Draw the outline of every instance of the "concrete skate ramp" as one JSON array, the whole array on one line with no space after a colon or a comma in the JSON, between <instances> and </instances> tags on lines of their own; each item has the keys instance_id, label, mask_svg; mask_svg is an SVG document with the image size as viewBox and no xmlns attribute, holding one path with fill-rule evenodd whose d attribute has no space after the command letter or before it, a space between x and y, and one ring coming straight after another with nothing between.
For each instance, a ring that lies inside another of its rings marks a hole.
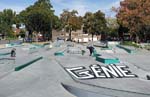
<instances>
[{"instance_id":1,"label":"concrete skate ramp","mask_svg":"<svg viewBox=\"0 0 150 97\"><path fill-rule=\"evenodd\" d=\"M10 58L0 58L0 78L3 78L4 77L13 71L15 66L14 65L14 59Z\"/></svg>"},{"instance_id":2,"label":"concrete skate ramp","mask_svg":"<svg viewBox=\"0 0 150 97\"><path fill-rule=\"evenodd\" d=\"M14 71L18 71L21 70L26 67L42 59L44 57L38 57L34 59L33 59L29 61L30 60L26 61L25 62L25 63L22 61L24 63L15 65L15 59L13 58L0 58L0 78L7 76L9 74Z\"/></svg>"},{"instance_id":3,"label":"concrete skate ramp","mask_svg":"<svg viewBox=\"0 0 150 97\"><path fill-rule=\"evenodd\" d=\"M78 97L150 97L150 94L147 94L135 92L126 91L118 90L110 88L102 87L98 87L90 86L90 88L88 87L86 88L81 85L75 85L77 86L72 85L68 84L70 85L64 84L62 82L62 86L69 92L73 94ZM81 82L80 84L82 84Z\"/></svg>"},{"instance_id":4,"label":"concrete skate ramp","mask_svg":"<svg viewBox=\"0 0 150 97\"><path fill-rule=\"evenodd\" d=\"M78 97L112 97L114 96L110 96L105 94L105 96L102 92L102 94L91 91L86 90L78 88L72 86L66 85L62 83L62 86L69 92L73 94Z\"/></svg>"},{"instance_id":5,"label":"concrete skate ramp","mask_svg":"<svg viewBox=\"0 0 150 97\"><path fill-rule=\"evenodd\" d=\"M110 50L110 48L103 48L95 47L96 51L101 54L101 53L105 53L104 54L106 53L113 54L130 54L128 52L123 49L120 48L116 46L112 46Z\"/></svg>"},{"instance_id":6,"label":"concrete skate ramp","mask_svg":"<svg viewBox=\"0 0 150 97\"><path fill-rule=\"evenodd\" d=\"M61 81L62 82L66 80L71 80L59 65L53 60L49 60L45 58L45 59L39 61L35 63L34 63L26 68L25 68L20 71L11 73L10 75L0 80L0 87L4 87L2 88L0 88L0 97L76 97L66 91L61 85Z\"/></svg>"},{"instance_id":7,"label":"concrete skate ramp","mask_svg":"<svg viewBox=\"0 0 150 97\"><path fill-rule=\"evenodd\" d=\"M115 56L119 58L119 59L124 61L127 62L134 64L135 66L145 71L146 71L150 72L150 59L149 61L150 56L150 52L148 51L143 50L140 52L135 53L137 54L118 54L118 52Z\"/></svg>"},{"instance_id":8,"label":"concrete skate ramp","mask_svg":"<svg viewBox=\"0 0 150 97\"><path fill-rule=\"evenodd\" d=\"M98 80L88 81L76 81L82 84L87 85L92 87L96 87L100 89L104 89L106 93L110 95L114 95L116 97L150 97L149 88L149 84L148 84L149 82L137 80L135 79L136 80L132 79L134 80L130 79L115 79L101 80L103 81L96 79Z\"/></svg>"},{"instance_id":9,"label":"concrete skate ramp","mask_svg":"<svg viewBox=\"0 0 150 97\"><path fill-rule=\"evenodd\" d=\"M102 94L105 97L105 95L109 97L109 95L113 95L110 97L150 97L150 92L149 94L150 88L149 88L150 86L149 81L141 79L142 78L106 78L108 79L103 78L87 79L82 79L84 80L76 78L74 76L70 75L73 80L78 83L81 84L86 85L92 88L95 87L99 90L101 91L99 95L90 92L86 91L82 91L82 89L87 89L84 87L85 88L80 87L80 86L76 88L80 88L78 89L74 88L78 85L73 85L73 87L69 87L70 85L72 86L72 84L71 84L67 87L64 86L66 89L78 97L104 97L102 96L98 96ZM89 66L92 64L97 64L92 57L84 56L79 56L67 55L69 56L61 57L57 58L57 59L61 65L65 68L71 68L76 67L83 66L87 68L87 70L90 70L88 66ZM122 65L129 66L129 70L134 74L137 74L138 76L140 75L136 72L142 72L135 68L134 65L123 63L122 62L116 65ZM97 63L103 66L104 65L106 65L102 63ZM91 96L84 96L82 95L87 95L89 94ZM68 85L68 82L67 84L64 85ZM144 75L143 73L142 75ZM81 88L81 90L79 89Z\"/></svg>"}]
</instances>

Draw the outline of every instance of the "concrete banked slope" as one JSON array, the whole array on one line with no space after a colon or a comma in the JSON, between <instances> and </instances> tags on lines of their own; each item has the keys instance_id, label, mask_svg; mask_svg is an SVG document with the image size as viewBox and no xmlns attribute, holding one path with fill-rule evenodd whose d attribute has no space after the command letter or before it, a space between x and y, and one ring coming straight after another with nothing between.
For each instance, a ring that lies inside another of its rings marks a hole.
<instances>
[{"instance_id":1,"label":"concrete banked slope","mask_svg":"<svg viewBox=\"0 0 150 97\"><path fill-rule=\"evenodd\" d=\"M74 47L69 47L72 49L71 52L68 52L69 48L65 44L63 45L59 47L53 47L53 48L49 50L45 50L45 48L40 48L36 51L38 52L30 53L27 50L23 50L24 47L17 47L17 55L16 60L14 65L13 67L8 69L8 74L1 77L0 78L0 97L150 97L150 81L146 80L145 76L150 73L149 69L145 70L147 68L145 67L150 68L147 64L150 62L146 58L146 64L138 66L140 65L137 63L142 61L138 60L136 63L135 57L133 61L127 59L129 58L133 58L129 54L125 53L115 53L117 54L105 53L106 52L101 53L101 56L105 56L108 55L119 59L121 63L115 64L117 65L122 64L128 66L131 72L139 76L136 78L108 78L82 79L78 79L74 77L66 71L66 68L69 68L82 66L86 67L86 69L90 70L89 66L96 64L98 64L101 66L106 66L109 64L105 64L95 60L95 57L89 56L89 53L85 46L79 45L74 45ZM43 57L43 59L37 61L18 71L14 71L16 67L20 66L37 58L39 57ZM64 51L64 56L54 56L54 53L58 51ZM137 53L137 55L135 53L133 56L138 58L139 59L141 58L145 55L138 55L140 53ZM85 50L86 52L83 56L78 50ZM150 57L150 53L148 52L145 56ZM8 68L7 65L6 68ZM141 67L144 66L143 68Z\"/></svg>"},{"instance_id":2,"label":"concrete banked slope","mask_svg":"<svg viewBox=\"0 0 150 97\"><path fill-rule=\"evenodd\" d=\"M137 75L139 77L131 78L101 78L83 79L79 79L72 74L70 72L69 74L76 83L74 84L67 82L69 83L64 83L63 85L67 90L76 95L79 97L84 97L82 96L86 95L86 97L149 97L150 95L149 90L150 92L150 83L148 79L147 81L146 75L148 75L150 74L148 62L149 64L150 62L148 59L150 56L150 52L145 51L141 50L143 51L140 51L136 54L133 55L125 53L101 53L100 57L102 57L107 55L111 56L115 58L119 58L120 62L115 64L116 66L121 65L127 66L130 68L128 68L132 73ZM104 64L100 62L95 61L95 58L87 56L88 55L78 55L67 54L63 57L61 57L57 58L57 60L62 67L65 68L73 68L77 67L79 69L72 69L72 72L74 72L79 76L81 77L82 76L85 78L85 75L82 74L87 74L87 72L90 72L85 70L91 70L90 66L96 64L94 65L98 64L101 66L108 66L108 64ZM81 70L80 66L86 67L82 69ZM141 63L145 60L142 65ZM132 61L132 56L134 57ZM81 48L84 49L84 48L85 47ZM134 59L138 58L137 59L137 60ZM92 73L91 76L93 73L92 71Z\"/></svg>"},{"instance_id":3,"label":"concrete banked slope","mask_svg":"<svg viewBox=\"0 0 150 97\"><path fill-rule=\"evenodd\" d=\"M68 84L69 83L64 83L64 85L68 91L69 91L76 94L80 93L81 91L79 93L79 89L86 91L93 91L90 93L97 92L94 94L105 95L112 95L108 97L149 97L150 95L149 90L150 92L150 85L149 81L145 80L146 74L150 74L148 72L140 70L136 70L136 68L132 65L127 63L126 65L129 66L132 73L136 74L140 77L136 78L115 78L111 79L111 78L106 79L101 78L91 79L83 80L77 79L73 77L72 77L76 83L77 84L78 82L78 85L72 85L72 83ZM89 58L84 59L80 57L72 57L72 55L69 59L68 57L64 58L58 59L62 65L63 66L68 68L71 67L85 66L88 70L91 69L87 66L90 66L92 64L97 64L97 62L93 62L88 60L91 58L87 59ZM105 64L99 63L102 66ZM94 96L95 97L101 97L99 96ZM65 62L64 60L69 60ZM69 64L72 62L74 64ZM88 97L92 97L92 96L88 96Z\"/></svg>"},{"instance_id":4,"label":"concrete banked slope","mask_svg":"<svg viewBox=\"0 0 150 97\"><path fill-rule=\"evenodd\" d=\"M0 97L75 97L64 89L61 84L62 82L66 80L70 80L70 79L63 69L59 66L55 60L51 60L54 58L50 58L50 57L52 54L53 53L49 53L49 57L48 56L47 57L48 53L44 54L43 55L39 52L29 55L25 52L22 52L21 49L18 49L17 47L17 52L18 56L16 59L15 65L14 67L21 66L21 64L25 64L25 62L29 62L37 57L42 56L44 58L26 67L19 71L13 71L7 75L4 76L0 78ZM11 68L13 69L15 68ZM21 54L22 53L22 56Z\"/></svg>"}]
</instances>

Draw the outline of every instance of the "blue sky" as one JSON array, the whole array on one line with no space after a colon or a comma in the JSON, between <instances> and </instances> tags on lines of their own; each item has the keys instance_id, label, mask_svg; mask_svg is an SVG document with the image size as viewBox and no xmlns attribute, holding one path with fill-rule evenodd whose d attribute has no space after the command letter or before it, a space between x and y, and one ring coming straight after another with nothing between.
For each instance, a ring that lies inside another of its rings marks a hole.
<instances>
[{"instance_id":1,"label":"blue sky","mask_svg":"<svg viewBox=\"0 0 150 97\"><path fill-rule=\"evenodd\" d=\"M85 12L89 11L92 12L96 12L98 10L102 10L106 15L107 16L114 16L114 12L113 14L110 9L111 9L112 6L119 7L119 2L122 0L51 0L52 6L53 4L53 9L55 10L55 14L58 15L63 12L62 11L63 9L67 9L71 10L73 9L78 10L79 14L79 15L83 16L85 13ZM36 0L0 0L0 11L4 10L2 9L10 8L14 10L18 13L22 10L23 10L30 5L33 5L35 1L38 1Z\"/></svg>"}]
</instances>

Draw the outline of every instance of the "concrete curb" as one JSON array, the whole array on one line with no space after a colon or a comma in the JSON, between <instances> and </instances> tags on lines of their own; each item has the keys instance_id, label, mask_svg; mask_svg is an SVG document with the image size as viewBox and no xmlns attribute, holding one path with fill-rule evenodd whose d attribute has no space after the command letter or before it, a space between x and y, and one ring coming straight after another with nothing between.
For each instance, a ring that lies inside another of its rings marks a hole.
<instances>
[{"instance_id":1,"label":"concrete curb","mask_svg":"<svg viewBox=\"0 0 150 97\"><path fill-rule=\"evenodd\" d=\"M125 50L126 51L131 54L136 53L136 51L125 47L121 45L117 45L117 47L118 47Z\"/></svg>"},{"instance_id":2,"label":"concrete curb","mask_svg":"<svg viewBox=\"0 0 150 97\"><path fill-rule=\"evenodd\" d=\"M0 53L0 56L3 56L11 54L12 53L9 52L5 53Z\"/></svg>"},{"instance_id":3,"label":"concrete curb","mask_svg":"<svg viewBox=\"0 0 150 97\"><path fill-rule=\"evenodd\" d=\"M15 71L19 71L28 66L35 62L39 61L39 60L43 59L43 57L39 57L35 59L26 63L21 65L17 67L15 67Z\"/></svg>"}]
</instances>

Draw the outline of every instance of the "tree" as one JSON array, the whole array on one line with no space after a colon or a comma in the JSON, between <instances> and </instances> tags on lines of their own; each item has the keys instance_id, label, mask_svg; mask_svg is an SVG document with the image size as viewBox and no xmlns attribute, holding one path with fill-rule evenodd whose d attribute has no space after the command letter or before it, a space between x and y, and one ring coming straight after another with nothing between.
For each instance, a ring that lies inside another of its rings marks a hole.
<instances>
[{"instance_id":1,"label":"tree","mask_svg":"<svg viewBox=\"0 0 150 97\"><path fill-rule=\"evenodd\" d=\"M121 25L119 25L118 32L119 39L124 41L125 39L125 34L128 34L129 31L129 29L128 28ZM128 36L130 35L126 35ZM129 38L129 40L130 40L130 39Z\"/></svg>"},{"instance_id":2,"label":"tree","mask_svg":"<svg viewBox=\"0 0 150 97\"><path fill-rule=\"evenodd\" d=\"M113 38L118 37L118 32L119 26L117 22L117 19L115 18L108 17L107 19L106 17L107 25L107 29L108 27L107 32L110 37L115 37Z\"/></svg>"},{"instance_id":3,"label":"tree","mask_svg":"<svg viewBox=\"0 0 150 97\"><path fill-rule=\"evenodd\" d=\"M107 22L105 18L105 14L103 13L99 10L99 12L98 10L95 14L94 12L95 24L95 26L94 24L96 34L100 34L106 31L107 27L107 23L106 25Z\"/></svg>"},{"instance_id":4,"label":"tree","mask_svg":"<svg viewBox=\"0 0 150 97\"><path fill-rule=\"evenodd\" d=\"M54 10L52 10L52 6L50 2L50 0L38 0L38 1L33 4L35 5L30 6L20 13L19 17L20 17L21 22L25 23L27 30L28 30L32 32L34 31L38 33L39 32L41 32L43 34L44 38L45 39L47 35L51 35L49 37L53 36L51 34L53 25L52 24L53 19L54 15Z\"/></svg>"},{"instance_id":5,"label":"tree","mask_svg":"<svg viewBox=\"0 0 150 97\"><path fill-rule=\"evenodd\" d=\"M90 12L87 12L84 17L84 20L83 25L84 23L83 31L86 33L88 33L92 35L92 39L93 41L93 36L96 34L100 34L105 32L107 27L106 22L105 16L104 13L103 14L100 10L95 13L94 14Z\"/></svg>"},{"instance_id":6,"label":"tree","mask_svg":"<svg viewBox=\"0 0 150 97\"><path fill-rule=\"evenodd\" d=\"M12 25L13 23L14 25L15 21L16 14L13 10L9 9L5 9L1 12L0 13L0 33L1 33L8 36L9 37L13 36Z\"/></svg>"},{"instance_id":7,"label":"tree","mask_svg":"<svg viewBox=\"0 0 150 97\"><path fill-rule=\"evenodd\" d=\"M150 1L148 0L125 0L120 3L121 4L121 8L120 6L117 16L118 23L124 27L127 27L128 28L131 35L131 36L135 36L136 37L135 39L137 43L139 40L139 38L143 38L141 34L143 34L144 36L143 30L145 26L149 26L150 24Z\"/></svg>"},{"instance_id":8,"label":"tree","mask_svg":"<svg viewBox=\"0 0 150 97\"><path fill-rule=\"evenodd\" d=\"M54 16L53 19L53 26L52 24L53 28L53 29L58 30L62 30L63 26L63 24L61 20L60 20L58 16Z\"/></svg>"},{"instance_id":9,"label":"tree","mask_svg":"<svg viewBox=\"0 0 150 97\"><path fill-rule=\"evenodd\" d=\"M83 30L85 33L92 34L92 39L93 41L93 37L95 33L95 28L94 30L95 22L96 22L94 18L94 14L90 12L87 12L84 17L84 23L83 21L84 25Z\"/></svg>"},{"instance_id":10,"label":"tree","mask_svg":"<svg viewBox=\"0 0 150 97\"><path fill-rule=\"evenodd\" d=\"M82 18L77 16L78 12L75 10L70 11L66 9L64 9L62 15L61 13L61 17L60 18L63 24L63 28L67 29L65 30L69 32L69 40L71 40L71 33L72 31L76 31L77 29L81 29L82 23Z\"/></svg>"}]
</instances>

